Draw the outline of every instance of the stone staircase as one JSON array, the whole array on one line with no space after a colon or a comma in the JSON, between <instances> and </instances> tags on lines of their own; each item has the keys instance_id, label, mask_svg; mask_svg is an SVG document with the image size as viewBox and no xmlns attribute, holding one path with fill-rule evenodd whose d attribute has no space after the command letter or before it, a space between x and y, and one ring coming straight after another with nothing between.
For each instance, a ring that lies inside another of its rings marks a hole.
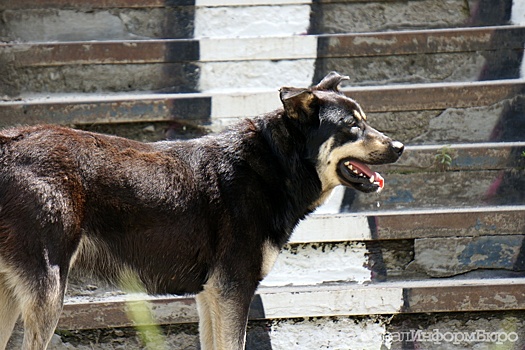
<instances>
[{"instance_id":1,"label":"stone staircase","mask_svg":"<svg viewBox=\"0 0 525 350\"><path fill-rule=\"evenodd\" d=\"M56 123L149 141L167 138L187 138L221 130L239 119L279 108L278 87L311 85L333 69L352 77L344 92L361 103L373 125L408 145L399 163L376 168L386 179L385 191L368 196L339 188L324 206L300 225L253 301L247 349L493 349L522 349L525 345L525 131L525 81L522 75L525 20L521 2L473 0L276 0L172 1L113 0L76 2L71 0L23 0L0 2L0 112L0 126L42 123ZM193 298L133 296L90 282L73 281L51 349L84 349L197 348L196 312ZM9 350L20 347L20 334L14 335ZM154 322L159 329L142 327Z\"/></svg>"}]
</instances>

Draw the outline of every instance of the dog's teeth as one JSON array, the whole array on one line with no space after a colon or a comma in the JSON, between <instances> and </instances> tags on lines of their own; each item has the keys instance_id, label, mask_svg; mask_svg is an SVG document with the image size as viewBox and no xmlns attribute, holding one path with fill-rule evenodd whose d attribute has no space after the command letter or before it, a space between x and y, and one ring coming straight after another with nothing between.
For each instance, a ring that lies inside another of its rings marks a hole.
<instances>
[{"instance_id":1,"label":"dog's teeth","mask_svg":"<svg viewBox=\"0 0 525 350\"><path fill-rule=\"evenodd\" d=\"M351 162L347 161L343 164L348 167L349 165L351 167L350 163Z\"/></svg>"},{"instance_id":2,"label":"dog's teeth","mask_svg":"<svg viewBox=\"0 0 525 350\"><path fill-rule=\"evenodd\" d=\"M363 173L359 173L359 176L364 176Z\"/></svg>"},{"instance_id":3,"label":"dog's teeth","mask_svg":"<svg viewBox=\"0 0 525 350\"><path fill-rule=\"evenodd\" d=\"M371 184L372 183L373 184L375 180L375 176L373 174L372 176L369 180Z\"/></svg>"}]
</instances>

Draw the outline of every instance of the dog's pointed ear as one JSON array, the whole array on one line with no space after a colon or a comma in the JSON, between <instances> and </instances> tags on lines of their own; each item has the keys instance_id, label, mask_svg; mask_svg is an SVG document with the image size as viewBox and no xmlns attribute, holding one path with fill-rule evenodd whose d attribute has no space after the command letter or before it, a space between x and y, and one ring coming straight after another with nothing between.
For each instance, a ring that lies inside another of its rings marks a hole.
<instances>
[{"instance_id":1,"label":"dog's pointed ear","mask_svg":"<svg viewBox=\"0 0 525 350\"><path fill-rule=\"evenodd\" d=\"M305 116L308 117L312 115L315 111L314 104L317 98L310 89L305 89L288 87L284 87L280 89L280 98L283 104L286 113L290 118L300 120Z\"/></svg>"},{"instance_id":2,"label":"dog's pointed ear","mask_svg":"<svg viewBox=\"0 0 525 350\"><path fill-rule=\"evenodd\" d=\"M343 76L338 73L334 71L332 71L324 78L323 78L321 82L317 84L314 88L318 90L323 90L339 92L338 87L341 82L345 80L351 79L347 76Z\"/></svg>"}]
</instances>

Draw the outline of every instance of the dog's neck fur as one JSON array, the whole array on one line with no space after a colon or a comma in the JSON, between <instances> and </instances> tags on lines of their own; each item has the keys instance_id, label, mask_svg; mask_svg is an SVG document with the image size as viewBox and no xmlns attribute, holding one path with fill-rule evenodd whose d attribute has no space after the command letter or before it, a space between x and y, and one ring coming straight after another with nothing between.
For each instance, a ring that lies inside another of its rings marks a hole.
<instances>
[{"instance_id":1,"label":"dog's neck fur","mask_svg":"<svg viewBox=\"0 0 525 350\"><path fill-rule=\"evenodd\" d=\"M321 183L316 170L315 160L307 158L307 137L294 122L288 118L283 109L264 116L246 120L238 124L233 130L236 132L252 135L248 138L254 151L249 164L255 172L262 176L266 185L266 189L276 205L275 212L282 216L281 224L286 223L288 238L298 222L315 209L320 202L321 192ZM259 162L257 157L264 157L264 162Z\"/></svg>"}]
</instances>

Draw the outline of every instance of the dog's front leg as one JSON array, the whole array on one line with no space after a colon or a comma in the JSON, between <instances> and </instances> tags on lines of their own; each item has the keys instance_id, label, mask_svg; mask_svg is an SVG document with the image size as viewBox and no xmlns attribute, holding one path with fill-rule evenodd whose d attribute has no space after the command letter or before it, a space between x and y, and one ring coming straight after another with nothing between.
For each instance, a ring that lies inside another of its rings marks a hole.
<instances>
[{"instance_id":1,"label":"dog's front leg","mask_svg":"<svg viewBox=\"0 0 525 350\"><path fill-rule=\"evenodd\" d=\"M196 297L197 307L199 318L199 330L200 350L215 350L213 331L212 312L212 301L207 290L206 290L199 293Z\"/></svg>"},{"instance_id":2,"label":"dog's front leg","mask_svg":"<svg viewBox=\"0 0 525 350\"><path fill-rule=\"evenodd\" d=\"M199 330L201 346L201 350L241 350L245 349L246 329L250 304L256 287L238 286L233 288L215 275L209 279L205 286L203 291L197 295L196 300L199 313Z\"/></svg>"}]
</instances>

